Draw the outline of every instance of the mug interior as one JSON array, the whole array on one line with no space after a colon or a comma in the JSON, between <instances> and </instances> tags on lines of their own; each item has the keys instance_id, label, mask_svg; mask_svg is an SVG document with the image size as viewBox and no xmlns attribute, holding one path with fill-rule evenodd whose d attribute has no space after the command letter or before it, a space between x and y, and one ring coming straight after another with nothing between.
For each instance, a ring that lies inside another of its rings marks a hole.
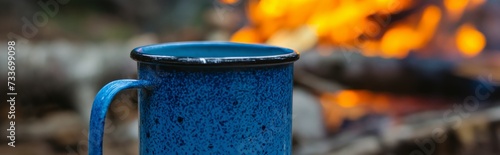
<instances>
[{"instance_id":1,"label":"mug interior","mask_svg":"<svg viewBox=\"0 0 500 155\"><path fill-rule=\"evenodd\" d=\"M293 50L278 47L263 45L246 44L223 42L187 42L183 43L179 43L163 44L147 46L142 47L142 53L152 55L166 56L185 57L200 58L205 57L205 58L228 57L249 57L270 56L286 54L293 53Z\"/></svg>"},{"instance_id":2,"label":"mug interior","mask_svg":"<svg viewBox=\"0 0 500 155\"><path fill-rule=\"evenodd\" d=\"M134 49L131 53L131 57L135 60L143 62L171 64L188 65L204 65L208 66L213 65L241 65L264 64L290 63L298 59L299 55L294 50L273 46L257 44L247 44L227 42L208 42L183 42L159 44L143 46Z\"/></svg>"}]
</instances>

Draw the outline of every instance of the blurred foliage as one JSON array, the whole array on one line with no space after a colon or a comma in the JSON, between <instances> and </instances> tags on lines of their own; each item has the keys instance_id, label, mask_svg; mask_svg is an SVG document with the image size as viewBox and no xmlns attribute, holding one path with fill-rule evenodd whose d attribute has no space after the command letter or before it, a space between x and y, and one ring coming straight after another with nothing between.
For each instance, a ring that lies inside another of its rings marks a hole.
<instances>
[{"instance_id":1,"label":"blurred foliage","mask_svg":"<svg viewBox=\"0 0 500 155\"><path fill-rule=\"evenodd\" d=\"M109 39L112 40L124 40L137 34L146 33L152 33L156 34L164 41L169 41L182 40L178 33L205 33L211 28L208 22L203 19L207 11L214 8L213 1L181 0L151 0L131 1L109 0L69 0L68 4L59 5L59 11L54 17L50 18L48 24L42 27L34 40L43 40L59 38L78 40L100 41ZM34 14L43 10L37 3L43 3L56 0L46 0L30 1L26 0L12 1L2 0L0 3L0 21L3 26L0 26L0 33L5 34L12 32L18 34L22 33L22 18L25 17L31 21ZM203 39L204 34L195 34L193 39Z\"/></svg>"}]
</instances>

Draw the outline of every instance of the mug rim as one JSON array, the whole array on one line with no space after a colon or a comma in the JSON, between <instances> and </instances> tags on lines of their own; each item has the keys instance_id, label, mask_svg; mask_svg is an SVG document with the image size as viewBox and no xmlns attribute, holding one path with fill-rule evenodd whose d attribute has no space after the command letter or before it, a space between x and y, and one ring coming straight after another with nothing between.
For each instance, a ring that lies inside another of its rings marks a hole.
<instances>
[{"instance_id":1,"label":"mug rim","mask_svg":"<svg viewBox=\"0 0 500 155\"><path fill-rule=\"evenodd\" d=\"M188 42L174 42L148 45L135 48L131 51L130 56L133 59L139 62L155 63L175 65L198 66L237 66L283 64L292 63L299 59L299 53L291 49L281 47L259 44L251 44L228 42L202 41L190 41ZM178 51L184 51L184 53L178 53ZM209 52L199 52L204 50Z\"/></svg>"}]
</instances>

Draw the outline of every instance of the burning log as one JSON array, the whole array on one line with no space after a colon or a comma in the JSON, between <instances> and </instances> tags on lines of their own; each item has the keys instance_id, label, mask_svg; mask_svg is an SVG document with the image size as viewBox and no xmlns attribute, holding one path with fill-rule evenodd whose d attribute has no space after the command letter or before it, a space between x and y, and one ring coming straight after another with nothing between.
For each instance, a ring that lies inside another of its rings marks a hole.
<instances>
[{"instance_id":1,"label":"burning log","mask_svg":"<svg viewBox=\"0 0 500 155\"><path fill-rule=\"evenodd\" d=\"M385 59L374 57L365 57L357 53L350 51L333 52L328 56L323 56L318 52L307 52L302 54L302 60L296 64L296 77L297 83L303 84L316 91L331 91L319 84L314 84L320 79L329 83L337 83L347 88L354 89L364 89L382 92L388 92L396 94L406 94L458 98L462 98L469 95L474 95L477 87L480 86L493 87L493 83L487 78L494 78L490 80L497 80L499 77L497 72L498 68L494 69L490 67L490 73L494 73L495 76L489 77L489 74L483 75L479 74L466 76L457 74L457 70L462 70L461 73L469 72L473 72L471 68L467 65L461 65L439 59L422 59L411 57L404 59ZM494 93L490 99L499 99L500 93ZM467 64L475 63L484 62L475 60ZM474 79L470 77L476 77L480 76L483 79ZM478 73L487 73L487 71L482 71ZM478 64L475 66L482 66ZM493 88L500 88L496 86Z\"/></svg>"}]
</instances>

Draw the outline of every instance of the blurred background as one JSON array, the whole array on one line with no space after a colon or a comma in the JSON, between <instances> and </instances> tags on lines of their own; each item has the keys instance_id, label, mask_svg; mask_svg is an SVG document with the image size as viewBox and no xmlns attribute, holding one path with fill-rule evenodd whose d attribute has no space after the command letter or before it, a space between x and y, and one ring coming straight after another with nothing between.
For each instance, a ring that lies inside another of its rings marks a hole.
<instances>
[{"instance_id":1,"label":"blurred background","mask_svg":"<svg viewBox=\"0 0 500 155\"><path fill-rule=\"evenodd\" d=\"M4 43L0 44L0 49L7 49L7 41L16 40L16 141L16 148L9 147L7 138L1 138L0 153L11 155L87 155L88 125L91 104L99 88L113 80L124 78L136 78L136 63L128 57L131 49L137 46L164 42L205 40L268 44L291 48L301 53L301 58L295 65L293 138L293 154L346 155L491 155L500 153L500 86L500 1L496 0L274 0L148 0L136 1L114 0L63 0L13 1L1 0L0 5L0 38ZM137 95L135 89L121 92L112 104L108 117L104 145L106 155L138 155ZM1 95L0 113L7 114L9 109L6 96ZM0 117L0 126L3 130L9 128L7 117ZM2 65L6 65L7 53L0 55ZM7 73L7 67L1 67L2 74ZM0 78L0 83L7 83L6 78Z\"/></svg>"}]
</instances>

